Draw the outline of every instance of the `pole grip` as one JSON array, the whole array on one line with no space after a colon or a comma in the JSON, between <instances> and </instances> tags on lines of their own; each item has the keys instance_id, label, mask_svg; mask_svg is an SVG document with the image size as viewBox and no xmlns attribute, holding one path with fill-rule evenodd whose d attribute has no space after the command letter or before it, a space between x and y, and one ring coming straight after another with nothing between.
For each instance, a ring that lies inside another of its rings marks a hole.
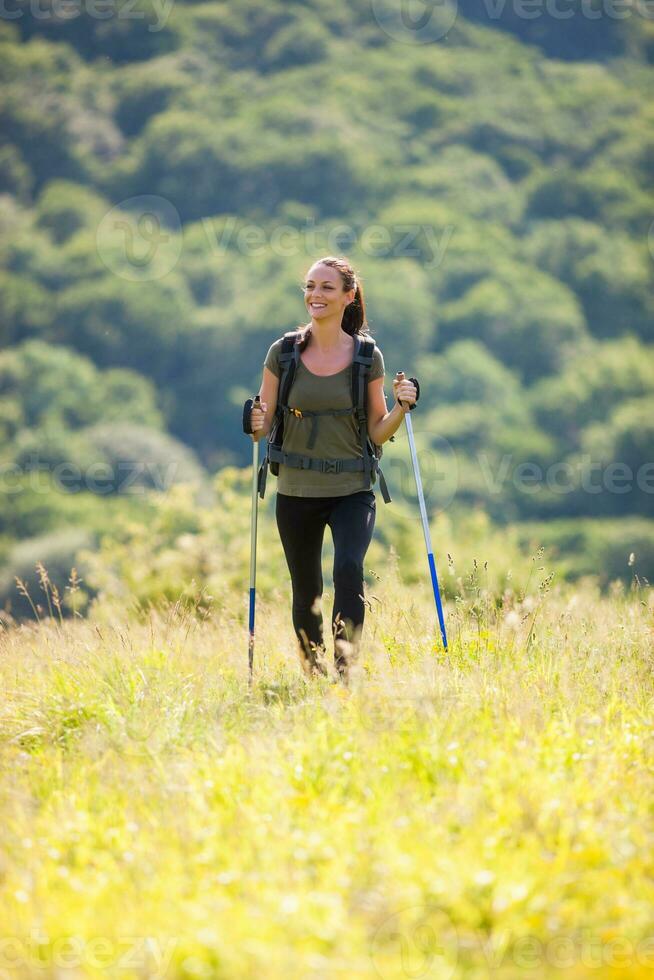
<instances>
[{"instance_id":1,"label":"pole grip","mask_svg":"<svg viewBox=\"0 0 654 980\"><path fill-rule=\"evenodd\" d=\"M255 633L256 578L256 554L257 532L258 500L257 502L258 486L259 440L253 440L252 479L251 526L250 572L249 583L248 648L248 686L252 686ZM258 395L254 398L254 403L261 401Z\"/></svg>"},{"instance_id":2,"label":"pole grip","mask_svg":"<svg viewBox=\"0 0 654 980\"><path fill-rule=\"evenodd\" d=\"M420 387L418 382L416 378L411 377L409 379L413 384L416 389L416 402L410 405L410 411L414 410L420 395ZM404 372L398 371L396 374L396 380L401 381L405 379L405 375ZM399 399L397 399L398 403L402 406L403 402Z\"/></svg>"},{"instance_id":3,"label":"pole grip","mask_svg":"<svg viewBox=\"0 0 654 980\"><path fill-rule=\"evenodd\" d=\"M245 434L253 435L253 432L251 426L251 414L253 406L260 407L260 395L257 394L254 399L248 398L244 404L243 413L243 430Z\"/></svg>"}]
</instances>

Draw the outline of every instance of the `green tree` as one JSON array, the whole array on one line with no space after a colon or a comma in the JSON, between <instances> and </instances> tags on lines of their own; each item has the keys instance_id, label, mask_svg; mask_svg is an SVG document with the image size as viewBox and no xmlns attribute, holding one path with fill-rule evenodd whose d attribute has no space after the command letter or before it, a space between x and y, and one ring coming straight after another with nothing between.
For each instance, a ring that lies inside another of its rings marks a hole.
<instances>
[{"instance_id":1,"label":"green tree","mask_svg":"<svg viewBox=\"0 0 654 980\"><path fill-rule=\"evenodd\" d=\"M176 375L176 358L178 339L183 330L188 314L184 292L169 276L164 282L128 282L113 275L73 285L61 294L56 312L52 339L67 346L72 346L102 367L119 366L128 367L145 374L162 384L162 401L171 402L172 384Z\"/></svg>"},{"instance_id":2,"label":"green tree","mask_svg":"<svg viewBox=\"0 0 654 980\"><path fill-rule=\"evenodd\" d=\"M0 345L4 346L15 343L26 336L41 334L51 322L53 301L49 293L32 279L0 270Z\"/></svg>"},{"instance_id":3,"label":"green tree","mask_svg":"<svg viewBox=\"0 0 654 980\"><path fill-rule=\"evenodd\" d=\"M81 228L90 227L95 228L107 209L107 202L94 192L73 182L62 180L55 180L48 183L43 189L36 204L36 226L46 229L56 244L62 244Z\"/></svg>"},{"instance_id":4,"label":"green tree","mask_svg":"<svg viewBox=\"0 0 654 980\"><path fill-rule=\"evenodd\" d=\"M583 314L573 293L555 279L530 267L513 266L512 275L503 272L477 282L459 299L445 304L441 310L440 334L445 343L468 337L481 340L495 356L517 372L526 383L532 382L542 375L556 373L587 335Z\"/></svg>"},{"instance_id":5,"label":"green tree","mask_svg":"<svg viewBox=\"0 0 654 980\"><path fill-rule=\"evenodd\" d=\"M30 169L17 148L11 145L0 146L0 193L13 195L22 202L27 203L34 179Z\"/></svg>"},{"instance_id":6,"label":"green tree","mask_svg":"<svg viewBox=\"0 0 654 980\"><path fill-rule=\"evenodd\" d=\"M625 400L654 395L654 360L651 347L646 346L633 336L619 340L589 345L567 363L558 377L541 381L529 392L529 402L539 423L562 440L570 449L579 447L582 430L592 423L604 423L609 415Z\"/></svg>"},{"instance_id":7,"label":"green tree","mask_svg":"<svg viewBox=\"0 0 654 980\"><path fill-rule=\"evenodd\" d=\"M157 405L155 389L149 381L131 370L119 368L101 371L87 358L70 349L33 339L0 353L0 405L18 408L21 427L38 429L47 422L62 430L80 429L100 421L137 421L142 424L158 428L164 423Z\"/></svg>"},{"instance_id":8,"label":"green tree","mask_svg":"<svg viewBox=\"0 0 654 980\"><path fill-rule=\"evenodd\" d=\"M526 252L532 262L567 284L579 298L592 333L599 338L615 336L626 333L636 333L646 340L651 339L654 320L654 264L644 241L635 243L625 232L614 231L609 234L597 224L576 218L540 221L534 224L526 241Z\"/></svg>"}]
</instances>

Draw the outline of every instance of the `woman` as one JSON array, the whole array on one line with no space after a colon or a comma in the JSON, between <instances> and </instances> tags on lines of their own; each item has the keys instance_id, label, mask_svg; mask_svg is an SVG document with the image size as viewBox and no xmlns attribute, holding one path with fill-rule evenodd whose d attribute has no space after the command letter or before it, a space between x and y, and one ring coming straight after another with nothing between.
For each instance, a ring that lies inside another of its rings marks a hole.
<instances>
[{"instance_id":1,"label":"woman","mask_svg":"<svg viewBox=\"0 0 654 980\"><path fill-rule=\"evenodd\" d=\"M334 545L332 630L335 662L340 678L347 682L349 667L359 646L364 619L364 559L374 531L376 500L366 472L328 472L294 468L279 463L276 520L292 583L292 616L304 671L327 674L320 602L323 590L321 555L325 526L330 525ZM300 411L298 417L290 413L284 423L284 451L320 457L361 457L358 423L352 412L350 373L356 334L368 337L362 286L346 259L329 256L316 261L308 271L303 286L305 306L312 320L304 326L300 358L287 403ZM393 380L394 407L388 412L384 392L384 364L382 352L375 346L367 388L367 423L370 440L379 446L395 433L416 398L416 389L410 380ZM283 337L272 343L265 359L259 407L253 407L251 417L252 439L258 440L270 432L276 409L280 375L279 356ZM309 418L301 418L301 411L321 413L328 409L340 410L340 414L320 416L309 440L311 452L306 454Z\"/></svg>"}]
</instances>

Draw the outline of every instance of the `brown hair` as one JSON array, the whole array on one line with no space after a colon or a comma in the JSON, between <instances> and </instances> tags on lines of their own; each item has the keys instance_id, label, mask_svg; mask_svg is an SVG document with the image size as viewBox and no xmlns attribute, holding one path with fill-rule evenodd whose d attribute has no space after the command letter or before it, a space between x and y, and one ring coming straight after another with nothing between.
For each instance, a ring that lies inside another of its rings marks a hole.
<instances>
[{"instance_id":1,"label":"brown hair","mask_svg":"<svg viewBox=\"0 0 654 980\"><path fill-rule=\"evenodd\" d=\"M352 302L345 307L341 325L343 330L350 335L356 334L369 336L369 331L366 319L365 307L362 283L348 260L342 257L326 256L315 261L313 265L323 264L336 269L340 274L345 292L355 289L355 296ZM310 332L310 325L305 325L301 328L306 331L301 343L302 350L308 341Z\"/></svg>"}]
</instances>

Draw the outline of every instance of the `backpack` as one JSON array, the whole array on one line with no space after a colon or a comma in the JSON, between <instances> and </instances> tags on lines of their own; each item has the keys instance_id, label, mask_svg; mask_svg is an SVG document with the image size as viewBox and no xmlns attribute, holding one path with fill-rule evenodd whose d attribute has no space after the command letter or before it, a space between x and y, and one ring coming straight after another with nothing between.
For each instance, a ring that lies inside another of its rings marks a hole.
<instances>
[{"instance_id":1,"label":"backpack","mask_svg":"<svg viewBox=\"0 0 654 980\"><path fill-rule=\"evenodd\" d=\"M382 447L373 443L368 435L367 426L367 381L372 363L375 344L373 339L366 339L358 334L354 334L354 354L351 369L352 408L314 412L291 408L288 404L289 395L299 362L302 342L306 335L306 330L294 330L284 334L280 354L280 382L276 409L268 439L266 455L258 472L258 489L260 497L264 498L268 466L274 475L278 476L280 463L291 467L329 472L364 471L373 485L379 476L379 483L385 503L392 501L379 463L383 452ZM354 414L358 424L363 457L330 460L314 458L296 453L286 453L283 449L284 421L287 414L293 414L300 418L312 418L312 427L307 448L313 449L317 433L317 417L323 415L337 415Z\"/></svg>"}]
</instances>

